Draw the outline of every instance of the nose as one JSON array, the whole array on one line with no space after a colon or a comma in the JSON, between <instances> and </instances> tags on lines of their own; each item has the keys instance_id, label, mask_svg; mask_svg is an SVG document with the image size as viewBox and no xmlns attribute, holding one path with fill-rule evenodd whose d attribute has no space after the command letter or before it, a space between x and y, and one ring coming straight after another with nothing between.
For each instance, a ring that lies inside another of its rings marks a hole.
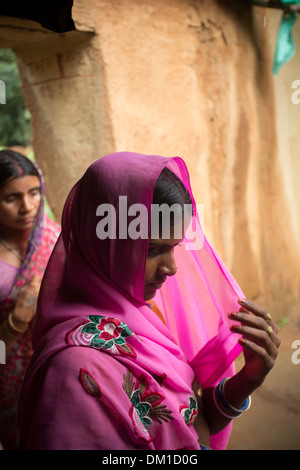
<instances>
[{"instance_id":1,"label":"nose","mask_svg":"<svg viewBox=\"0 0 300 470\"><path fill-rule=\"evenodd\" d=\"M164 275L168 276L172 276L176 274L177 270L177 268L173 252L165 255L161 261L161 262L158 267L159 272Z\"/></svg>"},{"instance_id":2,"label":"nose","mask_svg":"<svg viewBox=\"0 0 300 470\"><path fill-rule=\"evenodd\" d=\"M21 207L21 211L24 212L30 212L33 208L34 206L32 202L30 197L26 195L22 198Z\"/></svg>"}]
</instances>

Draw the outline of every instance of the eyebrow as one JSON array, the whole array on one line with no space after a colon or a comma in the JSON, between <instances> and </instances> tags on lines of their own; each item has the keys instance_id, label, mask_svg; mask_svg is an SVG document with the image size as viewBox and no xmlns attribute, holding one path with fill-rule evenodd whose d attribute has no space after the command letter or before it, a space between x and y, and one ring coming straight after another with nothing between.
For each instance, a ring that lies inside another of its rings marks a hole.
<instances>
[{"instance_id":1,"label":"eyebrow","mask_svg":"<svg viewBox=\"0 0 300 470\"><path fill-rule=\"evenodd\" d=\"M22 194L22 192L18 191L5 192L4 190L3 195L6 196L16 196L20 194ZM40 186L33 187L28 190L28 192L34 191L37 190L41 190L41 186L39 185Z\"/></svg>"},{"instance_id":2,"label":"eyebrow","mask_svg":"<svg viewBox=\"0 0 300 470\"><path fill-rule=\"evenodd\" d=\"M159 242L157 243L149 242L149 247L154 247L152 246L159 247L157 246L162 247L174 247L180 244L178 243L180 242L174 243L176 244L160 243Z\"/></svg>"},{"instance_id":3,"label":"eyebrow","mask_svg":"<svg viewBox=\"0 0 300 470\"><path fill-rule=\"evenodd\" d=\"M16 196L20 196L22 193L23 195L22 191L11 191L7 192L3 192L3 197ZM41 190L41 186L35 186L34 188L30 188L28 191L30 194L32 191L36 191L38 189L40 192Z\"/></svg>"}]
</instances>

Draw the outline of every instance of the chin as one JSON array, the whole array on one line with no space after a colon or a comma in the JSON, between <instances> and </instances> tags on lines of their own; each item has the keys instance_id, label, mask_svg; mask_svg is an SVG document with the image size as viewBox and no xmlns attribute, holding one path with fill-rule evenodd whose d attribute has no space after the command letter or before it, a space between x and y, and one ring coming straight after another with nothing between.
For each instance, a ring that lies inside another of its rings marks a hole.
<instances>
[{"instance_id":1,"label":"chin","mask_svg":"<svg viewBox=\"0 0 300 470\"><path fill-rule=\"evenodd\" d=\"M145 293L144 291L144 300L146 301L150 300L155 296L156 292L156 290L153 292L149 292Z\"/></svg>"}]
</instances>

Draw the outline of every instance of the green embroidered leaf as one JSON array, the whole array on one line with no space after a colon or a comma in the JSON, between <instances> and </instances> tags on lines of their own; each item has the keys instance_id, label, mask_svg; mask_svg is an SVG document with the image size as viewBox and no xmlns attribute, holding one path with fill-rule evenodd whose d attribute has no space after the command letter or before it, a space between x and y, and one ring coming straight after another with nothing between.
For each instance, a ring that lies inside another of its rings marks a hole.
<instances>
[{"instance_id":1,"label":"green embroidered leaf","mask_svg":"<svg viewBox=\"0 0 300 470\"><path fill-rule=\"evenodd\" d=\"M97 315L88 315L87 318L92 322L96 324L100 324L98 323L100 322L102 318L104 318L103 316Z\"/></svg>"},{"instance_id":2,"label":"green embroidered leaf","mask_svg":"<svg viewBox=\"0 0 300 470\"><path fill-rule=\"evenodd\" d=\"M95 334L99 334L99 330L97 328L95 323L91 323L91 322L83 326L82 331L82 332L97 335Z\"/></svg>"},{"instance_id":3,"label":"green embroidered leaf","mask_svg":"<svg viewBox=\"0 0 300 470\"><path fill-rule=\"evenodd\" d=\"M137 406L140 402L140 392L137 388L137 390L134 390L130 398L130 400L136 409Z\"/></svg>"},{"instance_id":4,"label":"green embroidered leaf","mask_svg":"<svg viewBox=\"0 0 300 470\"><path fill-rule=\"evenodd\" d=\"M91 341L91 347L95 348L96 349L109 349L112 347L113 343L112 341L108 342L106 342L101 339L97 336L94 336L92 340Z\"/></svg>"},{"instance_id":5,"label":"green embroidered leaf","mask_svg":"<svg viewBox=\"0 0 300 470\"><path fill-rule=\"evenodd\" d=\"M124 344L119 345L118 343L118 348L122 350L124 352L128 354L132 354L132 351L130 347L125 343L126 344Z\"/></svg>"},{"instance_id":6,"label":"green embroidered leaf","mask_svg":"<svg viewBox=\"0 0 300 470\"><path fill-rule=\"evenodd\" d=\"M133 374L128 370L127 370L126 374L123 375L123 382L122 386L128 397L130 398L132 394L132 392L134 388Z\"/></svg>"},{"instance_id":7,"label":"green embroidered leaf","mask_svg":"<svg viewBox=\"0 0 300 470\"><path fill-rule=\"evenodd\" d=\"M146 382L144 378L142 378L139 384L139 389L141 393L142 396L145 391L147 386Z\"/></svg>"},{"instance_id":8,"label":"green embroidered leaf","mask_svg":"<svg viewBox=\"0 0 300 470\"><path fill-rule=\"evenodd\" d=\"M121 322L121 326L123 330L122 331L122 336L126 337L131 336L134 334L133 332L125 323Z\"/></svg>"},{"instance_id":9,"label":"green embroidered leaf","mask_svg":"<svg viewBox=\"0 0 300 470\"><path fill-rule=\"evenodd\" d=\"M157 402L158 400L161 401L162 399L161 395L160 394L156 394L154 393L150 395L149 395L144 399L148 400L146 401L152 404L153 403Z\"/></svg>"},{"instance_id":10,"label":"green embroidered leaf","mask_svg":"<svg viewBox=\"0 0 300 470\"><path fill-rule=\"evenodd\" d=\"M161 425L162 424L162 420L166 422L167 422L171 419L174 419L172 415L172 411L166 408L166 405L159 405L157 406L152 408L150 412L149 411L149 416L154 420L158 421Z\"/></svg>"},{"instance_id":11,"label":"green embroidered leaf","mask_svg":"<svg viewBox=\"0 0 300 470\"><path fill-rule=\"evenodd\" d=\"M126 343L125 339L121 336L117 337L119 338L114 339L115 343L119 345L121 345L126 344Z\"/></svg>"},{"instance_id":12,"label":"green embroidered leaf","mask_svg":"<svg viewBox=\"0 0 300 470\"><path fill-rule=\"evenodd\" d=\"M88 394L96 398L100 398L101 394L101 390L95 379L86 371L82 369L80 371L80 380L83 386L83 387Z\"/></svg>"},{"instance_id":13,"label":"green embroidered leaf","mask_svg":"<svg viewBox=\"0 0 300 470\"><path fill-rule=\"evenodd\" d=\"M149 403L145 402L139 402L135 407L139 413L140 418L141 417L145 417L148 413L150 409L151 411L151 405Z\"/></svg>"},{"instance_id":14,"label":"green embroidered leaf","mask_svg":"<svg viewBox=\"0 0 300 470\"><path fill-rule=\"evenodd\" d=\"M146 417L141 417L141 420L143 424L146 427L144 428L148 428L151 427L152 423L152 421L149 417L145 416Z\"/></svg>"},{"instance_id":15,"label":"green embroidered leaf","mask_svg":"<svg viewBox=\"0 0 300 470\"><path fill-rule=\"evenodd\" d=\"M113 339L108 341L103 341L104 344L103 347L104 350L109 350L113 348L115 344L113 343L115 343Z\"/></svg>"},{"instance_id":16,"label":"green embroidered leaf","mask_svg":"<svg viewBox=\"0 0 300 470\"><path fill-rule=\"evenodd\" d=\"M198 405L197 400L193 397L189 397L190 404L190 408L191 410L199 408L198 407Z\"/></svg>"}]
</instances>

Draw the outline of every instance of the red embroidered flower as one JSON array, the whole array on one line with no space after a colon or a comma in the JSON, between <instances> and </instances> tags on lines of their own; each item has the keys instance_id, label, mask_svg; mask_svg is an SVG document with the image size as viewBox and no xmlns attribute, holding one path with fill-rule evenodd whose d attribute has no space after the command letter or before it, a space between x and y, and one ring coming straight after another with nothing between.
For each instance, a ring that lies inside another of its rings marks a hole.
<instances>
[{"instance_id":1,"label":"red embroidered flower","mask_svg":"<svg viewBox=\"0 0 300 470\"><path fill-rule=\"evenodd\" d=\"M187 425L191 425L195 420L197 416L198 412L198 405L197 400L193 397L189 396L189 406L185 405L182 405L179 410L184 420Z\"/></svg>"},{"instance_id":2,"label":"red embroidered flower","mask_svg":"<svg viewBox=\"0 0 300 470\"><path fill-rule=\"evenodd\" d=\"M82 324L77 327L68 334L66 340L68 344L72 343L78 345L88 346L114 354L136 357L136 354L132 346L128 344L126 340L134 334L128 326L118 319L96 315L89 315L87 317L89 321Z\"/></svg>"}]
</instances>

